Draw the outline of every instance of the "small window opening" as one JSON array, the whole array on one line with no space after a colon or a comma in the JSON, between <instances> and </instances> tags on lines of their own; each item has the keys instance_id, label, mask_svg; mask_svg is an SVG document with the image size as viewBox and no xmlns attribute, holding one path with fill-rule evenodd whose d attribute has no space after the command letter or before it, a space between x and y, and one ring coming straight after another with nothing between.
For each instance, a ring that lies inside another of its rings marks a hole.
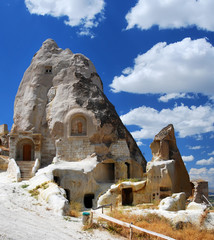
<instances>
[{"instance_id":1,"label":"small window opening","mask_svg":"<svg viewBox=\"0 0 214 240\"><path fill-rule=\"evenodd\" d=\"M171 189L167 187L160 187L160 191L164 192L169 191L171 191Z\"/></svg>"},{"instance_id":2,"label":"small window opening","mask_svg":"<svg viewBox=\"0 0 214 240\"><path fill-rule=\"evenodd\" d=\"M166 194L162 193L161 195L160 193L160 199L163 199L169 196L170 196L170 194Z\"/></svg>"},{"instance_id":3,"label":"small window opening","mask_svg":"<svg viewBox=\"0 0 214 240\"><path fill-rule=\"evenodd\" d=\"M85 194L84 197L84 204L85 208L92 208L93 206L93 204L94 194Z\"/></svg>"},{"instance_id":4,"label":"small window opening","mask_svg":"<svg viewBox=\"0 0 214 240\"><path fill-rule=\"evenodd\" d=\"M59 185L60 185L60 180L59 176L54 176L54 182Z\"/></svg>"},{"instance_id":5,"label":"small window opening","mask_svg":"<svg viewBox=\"0 0 214 240\"><path fill-rule=\"evenodd\" d=\"M132 205L133 201L133 193L132 188L123 188L122 191L122 205Z\"/></svg>"},{"instance_id":6,"label":"small window opening","mask_svg":"<svg viewBox=\"0 0 214 240\"><path fill-rule=\"evenodd\" d=\"M64 189L66 193L66 197L69 202L70 202L70 190L68 189Z\"/></svg>"},{"instance_id":7,"label":"small window opening","mask_svg":"<svg viewBox=\"0 0 214 240\"><path fill-rule=\"evenodd\" d=\"M52 66L45 66L45 72L46 74L51 73L52 73Z\"/></svg>"},{"instance_id":8,"label":"small window opening","mask_svg":"<svg viewBox=\"0 0 214 240\"><path fill-rule=\"evenodd\" d=\"M107 178L106 181L107 182L114 182L115 180L115 164L113 163L103 163L105 167L105 172L106 170L105 174Z\"/></svg>"},{"instance_id":9,"label":"small window opening","mask_svg":"<svg viewBox=\"0 0 214 240\"><path fill-rule=\"evenodd\" d=\"M81 116L76 116L78 117L74 117L71 121L71 136L86 136L87 134L87 123L85 118Z\"/></svg>"},{"instance_id":10,"label":"small window opening","mask_svg":"<svg viewBox=\"0 0 214 240\"><path fill-rule=\"evenodd\" d=\"M125 165L126 163L127 169L127 177L129 180L130 176L130 164L126 162Z\"/></svg>"}]
</instances>

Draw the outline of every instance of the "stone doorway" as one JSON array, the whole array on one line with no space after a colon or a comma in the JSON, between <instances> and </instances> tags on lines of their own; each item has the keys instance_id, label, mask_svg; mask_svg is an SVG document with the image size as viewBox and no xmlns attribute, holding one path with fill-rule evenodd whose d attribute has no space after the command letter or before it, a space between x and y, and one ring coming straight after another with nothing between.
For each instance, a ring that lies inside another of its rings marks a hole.
<instances>
[{"instance_id":1,"label":"stone doorway","mask_svg":"<svg viewBox=\"0 0 214 240\"><path fill-rule=\"evenodd\" d=\"M32 146L29 144L24 144L23 147L23 161L31 161L32 159Z\"/></svg>"},{"instance_id":2,"label":"stone doorway","mask_svg":"<svg viewBox=\"0 0 214 240\"><path fill-rule=\"evenodd\" d=\"M85 194L84 197L84 204L85 208L92 208L93 206L93 204L94 194Z\"/></svg>"},{"instance_id":3,"label":"stone doorway","mask_svg":"<svg viewBox=\"0 0 214 240\"><path fill-rule=\"evenodd\" d=\"M133 193L132 188L123 188L122 191L122 205L132 205L133 201Z\"/></svg>"}]
</instances>

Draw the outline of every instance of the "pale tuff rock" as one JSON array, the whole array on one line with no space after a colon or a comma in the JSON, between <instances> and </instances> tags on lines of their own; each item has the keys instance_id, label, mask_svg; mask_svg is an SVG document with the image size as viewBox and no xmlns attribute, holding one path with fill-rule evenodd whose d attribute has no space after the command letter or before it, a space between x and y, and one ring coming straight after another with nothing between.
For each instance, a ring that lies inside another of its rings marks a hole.
<instances>
[{"instance_id":1,"label":"pale tuff rock","mask_svg":"<svg viewBox=\"0 0 214 240\"><path fill-rule=\"evenodd\" d=\"M111 159L115 161L119 158L127 159L129 161L136 161L145 170L146 162L134 140L122 123L113 106L104 95L102 82L92 62L82 54L73 54L69 49L61 50L53 40L47 39L39 50L35 55L32 60L31 64L25 73L17 93L14 106L14 124L12 130L12 137L17 138L16 134L23 132L30 132L34 134L41 134L42 138L40 152L42 165L50 164L55 156L62 160L71 161L77 161L85 158L95 152L99 156L100 160ZM15 158L16 147L14 141L11 141L12 150L11 157ZM78 130L71 124L77 124L78 122L82 123ZM31 141L34 142L34 136L31 136ZM81 131L81 135L77 133Z\"/></svg>"},{"instance_id":2,"label":"pale tuff rock","mask_svg":"<svg viewBox=\"0 0 214 240\"><path fill-rule=\"evenodd\" d=\"M188 174L185 167L176 144L176 140L174 134L174 129L172 125L169 125L157 134L152 144L151 143L151 148L153 155L152 161L147 163L146 172L146 180L139 182L140 189L135 187L139 185L137 183L123 182L118 185L113 185L104 195L99 198L98 202L101 206L101 204L106 204L111 202L115 205L134 204L150 203L156 201L158 201L170 196L174 193L184 192L184 194L173 195L173 201L171 200L173 206L169 207L175 209L175 205L182 209L184 208L179 205L179 201L185 202L186 196L190 196L191 192L191 187ZM177 198L182 199L177 202Z\"/></svg>"},{"instance_id":3,"label":"pale tuff rock","mask_svg":"<svg viewBox=\"0 0 214 240\"><path fill-rule=\"evenodd\" d=\"M172 124L171 124L161 130L155 137L153 142L151 143L150 147L152 151L153 156L152 161L153 162L169 160L174 160L174 172L173 179L172 192L175 193L181 192L185 192L188 198L191 194L191 186L189 176L181 156L176 144L176 140L174 132L174 128Z\"/></svg>"},{"instance_id":4,"label":"pale tuff rock","mask_svg":"<svg viewBox=\"0 0 214 240\"><path fill-rule=\"evenodd\" d=\"M159 205L159 209L161 210L172 211L185 210L186 197L185 193L176 193L178 194L174 194L170 197L167 197L162 200Z\"/></svg>"},{"instance_id":5,"label":"pale tuff rock","mask_svg":"<svg viewBox=\"0 0 214 240\"><path fill-rule=\"evenodd\" d=\"M79 201L86 207L96 204L97 196L103 192L105 192L112 183L121 178L142 178L146 168L146 161L133 138L121 121L113 106L109 101L103 92L103 84L93 64L88 58L81 54L74 54L68 49L64 50L58 47L54 40L48 39L43 44L39 51L35 54L29 67L26 71L24 75L16 96L14 107L14 123L10 135L10 158L19 161L35 161L40 163L42 167L49 166L53 161L59 168L52 170L53 180L66 190L67 198L72 201ZM88 173L85 168L83 159L89 159L92 167ZM58 163L68 162L68 168L60 168ZM93 158L96 158L97 163L93 165ZM20 173L24 172L20 164Z\"/></svg>"},{"instance_id":6,"label":"pale tuff rock","mask_svg":"<svg viewBox=\"0 0 214 240\"><path fill-rule=\"evenodd\" d=\"M201 204L194 202L192 202L188 204L187 209L187 210L198 211L202 211L202 212L207 209L207 205L205 204Z\"/></svg>"}]
</instances>

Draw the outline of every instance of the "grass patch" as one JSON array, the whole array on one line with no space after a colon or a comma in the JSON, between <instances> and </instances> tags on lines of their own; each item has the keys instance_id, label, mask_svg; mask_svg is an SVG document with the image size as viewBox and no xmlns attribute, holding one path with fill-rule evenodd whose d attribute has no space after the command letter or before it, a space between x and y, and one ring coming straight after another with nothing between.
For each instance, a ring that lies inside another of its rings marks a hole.
<instances>
[{"instance_id":1,"label":"grass patch","mask_svg":"<svg viewBox=\"0 0 214 240\"><path fill-rule=\"evenodd\" d=\"M24 189L28 187L30 185L26 184L23 184L21 187Z\"/></svg>"},{"instance_id":2,"label":"grass patch","mask_svg":"<svg viewBox=\"0 0 214 240\"><path fill-rule=\"evenodd\" d=\"M80 216L81 208L81 204L79 202L71 201L70 204L70 209L69 216L75 217L79 217Z\"/></svg>"},{"instance_id":3,"label":"grass patch","mask_svg":"<svg viewBox=\"0 0 214 240\"><path fill-rule=\"evenodd\" d=\"M128 213L115 210L109 215L124 222L132 223L135 225L145 229L160 233L178 240L214 240L214 231L210 231L202 230L198 229L190 224L184 224L181 229L176 230L174 226L170 222L169 220L163 217L156 214L149 214L145 216L139 215L132 215ZM116 233L120 235L128 238L130 233L130 229L121 226L107 221L107 229L112 233ZM156 237L134 230L133 235L133 240L138 239L158 239Z\"/></svg>"},{"instance_id":4,"label":"grass patch","mask_svg":"<svg viewBox=\"0 0 214 240\"><path fill-rule=\"evenodd\" d=\"M39 190L35 188L36 189L30 190L29 189L29 193L30 193L32 197L38 197L39 193Z\"/></svg>"},{"instance_id":5,"label":"grass patch","mask_svg":"<svg viewBox=\"0 0 214 240\"><path fill-rule=\"evenodd\" d=\"M121 183L124 182L137 182L142 181L142 179L134 178L129 178L131 179L125 178L123 179L119 179L117 183L116 184L116 185Z\"/></svg>"},{"instance_id":6,"label":"grass patch","mask_svg":"<svg viewBox=\"0 0 214 240\"><path fill-rule=\"evenodd\" d=\"M48 181L46 182L45 182L35 187L34 189L30 190L29 189L29 193L30 193L32 197L38 198L39 193L40 193L39 189L43 189L44 190L48 188L50 186L48 184L52 181Z\"/></svg>"},{"instance_id":7,"label":"grass patch","mask_svg":"<svg viewBox=\"0 0 214 240\"><path fill-rule=\"evenodd\" d=\"M99 229L100 227L101 226L97 223L90 223L88 224L83 226L82 228L84 231L89 230Z\"/></svg>"}]
</instances>

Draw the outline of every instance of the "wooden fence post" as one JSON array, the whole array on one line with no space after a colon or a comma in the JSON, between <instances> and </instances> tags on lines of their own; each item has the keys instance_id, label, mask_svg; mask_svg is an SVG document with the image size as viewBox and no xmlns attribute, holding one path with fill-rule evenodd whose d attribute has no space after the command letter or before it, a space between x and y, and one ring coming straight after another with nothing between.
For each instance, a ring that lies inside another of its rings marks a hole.
<instances>
[{"instance_id":1,"label":"wooden fence post","mask_svg":"<svg viewBox=\"0 0 214 240\"><path fill-rule=\"evenodd\" d=\"M132 221L130 224L130 240L132 240L133 229L132 228Z\"/></svg>"},{"instance_id":2,"label":"wooden fence post","mask_svg":"<svg viewBox=\"0 0 214 240\"><path fill-rule=\"evenodd\" d=\"M91 211L90 220L90 224L93 224L93 211Z\"/></svg>"}]
</instances>

